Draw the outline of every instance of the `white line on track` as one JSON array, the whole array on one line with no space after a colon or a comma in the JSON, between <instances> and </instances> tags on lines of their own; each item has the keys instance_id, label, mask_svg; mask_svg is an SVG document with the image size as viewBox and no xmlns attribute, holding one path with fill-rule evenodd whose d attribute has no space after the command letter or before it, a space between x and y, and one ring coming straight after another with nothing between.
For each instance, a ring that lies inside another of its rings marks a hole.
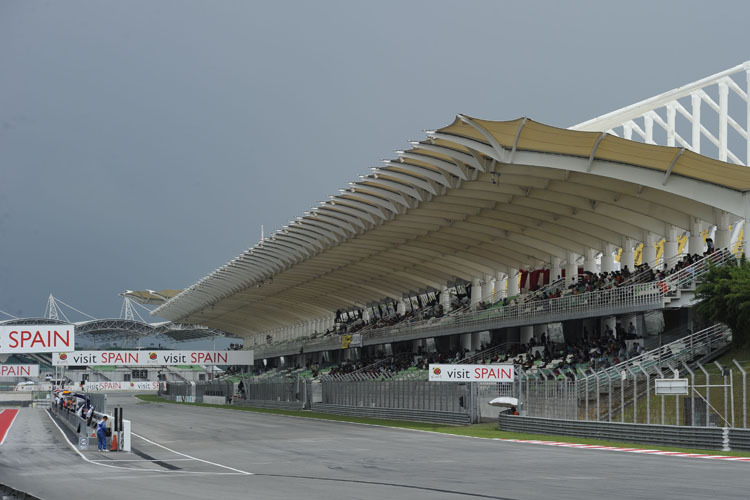
<instances>
[{"instance_id":1,"label":"white line on track","mask_svg":"<svg viewBox=\"0 0 750 500\"><path fill-rule=\"evenodd\" d=\"M201 462L205 463L229 470L238 473L245 475L253 475L253 473L241 470L220 464L188 455L169 448L165 446L135 433L131 432L131 435L139 438L149 443L181 456Z\"/></svg>"},{"instance_id":2,"label":"white line on track","mask_svg":"<svg viewBox=\"0 0 750 500\"><path fill-rule=\"evenodd\" d=\"M178 470L180 471L155 469L144 469L107 464L99 460L92 460L88 458L72 444L63 430L49 413L45 412L49 418L62 435L63 439L71 448L75 452L85 461L94 465L110 468L124 470L142 472L148 472L166 474L185 474L208 475L252 475L252 473L241 471L228 473L218 472L188 471ZM174 452L194 460L204 462L228 469L232 468L217 464L176 452ZM153 444L168 449L156 443Z\"/></svg>"}]
</instances>

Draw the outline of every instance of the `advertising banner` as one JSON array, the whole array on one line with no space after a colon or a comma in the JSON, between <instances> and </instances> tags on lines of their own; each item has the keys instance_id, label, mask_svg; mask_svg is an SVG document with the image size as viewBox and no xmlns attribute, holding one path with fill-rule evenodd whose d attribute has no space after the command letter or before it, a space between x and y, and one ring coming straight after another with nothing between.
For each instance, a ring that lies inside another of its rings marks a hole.
<instances>
[{"instance_id":1,"label":"advertising banner","mask_svg":"<svg viewBox=\"0 0 750 500\"><path fill-rule=\"evenodd\" d=\"M75 326L68 324L52 324L48 325L0 325L0 353L43 353L69 351L75 348Z\"/></svg>"},{"instance_id":2,"label":"advertising banner","mask_svg":"<svg viewBox=\"0 0 750 500\"><path fill-rule=\"evenodd\" d=\"M455 365L445 364L429 364L429 381L452 382L513 382L515 370L513 364L499 364L481 365L459 364Z\"/></svg>"},{"instance_id":3,"label":"advertising banner","mask_svg":"<svg viewBox=\"0 0 750 500\"><path fill-rule=\"evenodd\" d=\"M83 392L98 392L121 391L142 391L146 390L151 391L156 391L159 387L159 381L139 381L135 382L121 381L102 381L100 382L86 382L83 387Z\"/></svg>"},{"instance_id":4,"label":"advertising banner","mask_svg":"<svg viewBox=\"0 0 750 500\"><path fill-rule=\"evenodd\" d=\"M178 351L149 350L131 351L114 351L72 351L56 353L52 357L53 365L58 366L165 366L188 365L252 365L254 361L253 351L190 351L186 350Z\"/></svg>"},{"instance_id":5,"label":"advertising banner","mask_svg":"<svg viewBox=\"0 0 750 500\"><path fill-rule=\"evenodd\" d=\"M39 377L39 365L0 364L0 377Z\"/></svg>"}]
</instances>

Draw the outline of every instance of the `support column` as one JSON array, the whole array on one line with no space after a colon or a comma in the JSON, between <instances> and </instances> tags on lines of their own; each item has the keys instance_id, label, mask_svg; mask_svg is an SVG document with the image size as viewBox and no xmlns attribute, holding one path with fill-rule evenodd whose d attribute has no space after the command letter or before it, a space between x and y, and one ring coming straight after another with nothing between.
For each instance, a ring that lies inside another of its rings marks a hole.
<instances>
[{"instance_id":1,"label":"support column","mask_svg":"<svg viewBox=\"0 0 750 500\"><path fill-rule=\"evenodd\" d=\"M508 297L513 297L519 295L518 276L518 269L510 268L507 280L507 293Z\"/></svg>"},{"instance_id":2,"label":"support column","mask_svg":"<svg viewBox=\"0 0 750 500\"><path fill-rule=\"evenodd\" d=\"M465 334L461 334L460 337L460 344L462 351L467 351L465 350L471 351L472 347L472 335L471 333L467 333Z\"/></svg>"},{"instance_id":3,"label":"support column","mask_svg":"<svg viewBox=\"0 0 750 500\"><path fill-rule=\"evenodd\" d=\"M472 283L470 302L470 305L473 307L477 305L482 299L482 286L481 281L477 278L475 278Z\"/></svg>"},{"instance_id":4,"label":"support column","mask_svg":"<svg viewBox=\"0 0 750 500\"><path fill-rule=\"evenodd\" d=\"M534 326L532 325L520 326L520 344L528 344L530 340L534 334Z\"/></svg>"},{"instance_id":5,"label":"support column","mask_svg":"<svg viewBox=\"0 0 750 500\"><path fill-rule=\"evenodd\" d=\"M495 277L491 275L486 275L484 283L482 290L482 300L486 303L492 303L493 299L496 281ZM496 297L494 300L497 300Z\"/></svg>"},{"instance_id":6,"label":"support column","mask_svg":"<svg viewBox=\"0 0 750 500\"><path fill-rule=\"evenodd\" d=\"M451 305L449 289L448 289L447 285L442 287L441 295L440 298L440 302L443 308L446 313L450 311L450 303Z\"/></svg>"},{"instance_id":7,"label":"support column","mask_svg":"<svg viewBox=\"0 0 750 500\"><path fill-rule=\"evenodd\" d=\"M570 285L577 281L578 273L577 255L572 252L568 252L567 262L565 266L566 278L566 284Z\"/></svg>"},{"instance_id":8,"label":"support column","mask_svg":"<svg viewBox=\"0 0 750 500\"><path fill-rule=\"evenodd\" d=\"M678 256L678 237L679 229L674 226L669 225L667 229L667 234L665 238L663 257L662 256L663 263L670 265L670 267L675 263L671 262Z\"/></svg>"},{"instance_id":9,"label":"support column","mask_svg":"<svg viewBox=\"0 0 750 500\"><path fill-rule=\"evenodd\" d=\"M598 254L598 250L590 248L585 249L584 262L584 271L587 272L598 273L596 262L596 258Z\"/></svg>"},{"instance_id":10,"label":"support column","mask_svg":"<svg viewBox=\"0 0 750 500\"><path fill-rule=\"evenodd\" d=\"M704 251L704 241L702 235L702 221L691 216L691 222L690 235L688 241L688 254L697 254L702 255Z\"/></svg>"},{"instance_id":11,"label":"support column","mask_svg":"<svg viewBox=\"0 0 750 500\"><path fill-rule=\"evenodd\" d=\"M402 297L397 303L397 312L398 314L403 316L405 314L406 310L406 303L405 301Z\"/></svg>"},{"instance_id":12,"label":"support column","mask_svg":"<svg viewBox=\"0 0 750 500\"><path fill-rule=\"evenodd\" d=\"M656 255L656 249L655 244L661 239L659 235L649 232L646 236L642 253L642 264L648 263L650 267L655 267Z\"/></svg>"},{"instance_id":13,"label":"support column","mask_svg":"<svg viewBox=\"0 0 750 500\"><path fill-rule=\"evenodd\" d=\"M634 269L634 251L633 249L636 243L635 241L630 238L625 238L624 240L623 249L621 254L621 258L620 262L622 271L626 266L631 273Z\"/></svg>"},{"instance_id":14,"label":"support column","mask_svg":"<svg viewBox=\"0 0 750 500\"><path fill-rule=\"evenodd\" d=\"M747 192L743 193L744 211L744 216L745 222L743 230L743 252L746 256L750 254L750 225L748 222L750 219L750 193Z\"/></svg>"},{"instance_id":15,"label":"support column","mask_svg":"<svg viewBox=\"0 0 750 500\"><path fill-rule=\"evenodd\" d=\"M719 223L716 228L714 239L714 245L715 249L719 249L728 248L730 245L731 233L729 229L730 222L729 219L729 214L726 212L721 212L719 219Z\"/></svg>"},{"instance_id":16,"label":"support column","mask_svg":"<svg viewBox=\"0 0 750 500\"><path fill-rule=\"evenodd\" d=\"M503 299L505 297L507 297L507 274L503 272L498 272L494 284L494 299L496 302Z\"/></svg>"},{"instance_id":17,"label":"support column","mask_svg":"<svg viewBox=\"0 0 750 500\"><path fill-rule=\"evenodd\" d=\"M481 332L475 332L470 334L471 336L471 349L472 353L476 353L480 351L481 345Z\"/></svg>"},{"instance_id":18,"label":"support column","mask_svg":"<svg viewBox=\"0 0 750 500\"><path fill-rule=\"evenodd\" d=\"M560 278L562 274L561 263L561 259L558 257L552 257L550 265L550 281L553 282Z\"/></svg>"},{"instance_id":19,"label":"support column","mask_svg":"<svg viewBox=\"0 0 750 500\"><path fill-rule=\"evenodd\" d=\"M604 243L604 250L601 259L601 268L602 272L612 272L616 270L616 265L614 258L614 254L616 250L616 246L610 243Z\"/></svg>"}]
</instances>

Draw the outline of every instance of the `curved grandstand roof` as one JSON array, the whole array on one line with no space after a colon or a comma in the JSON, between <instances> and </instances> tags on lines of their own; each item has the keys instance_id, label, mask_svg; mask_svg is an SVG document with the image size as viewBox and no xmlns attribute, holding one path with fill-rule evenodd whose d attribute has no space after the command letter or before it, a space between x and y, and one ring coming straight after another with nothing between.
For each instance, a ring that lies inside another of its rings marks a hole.
<instances>
[{"instance_id":1,"label":"curved grandstand roof","mask_svg":"<svg viewBox=\"0 0 750 500\"><path fill-rule=\"evenodd\" d=\"M360 179L157 308L154 313L174 321L199 323L241 334L250 334L330 315L334 310L357 307L414 292L437 289L457 280L482 279L488 275L585 254L586 249L604 250L606 244L622 246L626 238L644 242L648 233L666 234L670 226L687 229L695 218L715 225L724 211L745 218L745 193L750 187L750 170L677 148L643 144L602 133L574 131L545 125L525 118L500 123L460 115L447 127L426 133L428 137Z\"/></svg>"}]
</instances>

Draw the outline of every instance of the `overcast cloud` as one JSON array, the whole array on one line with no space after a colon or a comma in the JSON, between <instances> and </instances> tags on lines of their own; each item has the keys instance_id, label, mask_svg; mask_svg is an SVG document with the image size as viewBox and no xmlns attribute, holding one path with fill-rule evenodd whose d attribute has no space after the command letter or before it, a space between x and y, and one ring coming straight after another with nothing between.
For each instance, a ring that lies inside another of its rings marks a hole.
<instances>
[{"instance_id":1,"label":"overcast cloud","mask_svg":"<svg viewBox=\"0 0 750 500\"><path fill-rule=\"evenodd\" d=\"M257 242L263 223L267 234L303 212L412 140L424 138L422 130L444 126L459 112L497 121L525 116L553 125L568 126L749 60L747 25L749 2L653 2L350 1L282 2L155 0L131 1L52 1L0 0L0 309L19 316L41 316L49 293L97 317L118 317L122 301L116 294L126 289L185 288Z\"/></svg>"}]
</instances>

